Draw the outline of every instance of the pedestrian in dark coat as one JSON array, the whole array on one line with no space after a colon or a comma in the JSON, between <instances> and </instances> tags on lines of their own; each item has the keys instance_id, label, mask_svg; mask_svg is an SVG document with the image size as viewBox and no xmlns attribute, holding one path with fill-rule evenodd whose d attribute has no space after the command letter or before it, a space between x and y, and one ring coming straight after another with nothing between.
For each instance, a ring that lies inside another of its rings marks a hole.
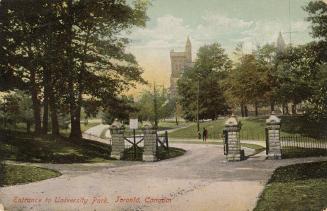
<instances>
[{"instance_id":1,"label":"pedestrian in dark coat","mask_svg":"<svg viewBox=\"0 0 327 211\"><path fill-rule=\"evenodd\" d=\"M208 136L208 132L206 128L203 128L203 132L202 137L203 135L203 141L206 142Z\"/></svg>"}]
</instances>

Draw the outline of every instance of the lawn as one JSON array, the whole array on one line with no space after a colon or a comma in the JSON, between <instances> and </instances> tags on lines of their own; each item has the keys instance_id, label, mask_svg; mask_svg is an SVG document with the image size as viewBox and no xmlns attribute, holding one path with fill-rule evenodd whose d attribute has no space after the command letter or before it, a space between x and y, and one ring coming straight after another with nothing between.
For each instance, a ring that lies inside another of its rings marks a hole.
<instances>
[{"instance_id":1,"label":"lawn","mask_svg":"<svg viewBox=\"0 0 327 211\"><path fill-rule=\"evenodd\" d=\"M52 138L51 136L37 137L33 137L32 135L22 134L16 134L15 138L7 139L2 138L0 142L0 152L4 159L8 160L28 162L47 163L78 163L101 162L105 162L110 160L111 146L97 142L92 141L83 139L77 142L73 142L66 138Z\"/></svg>"},{"instance_id":2,"label":"lawn","mask_svg":"<svg viewBox=\"0 0 327 211\"><path fill-rule=\"evenodd\" d=\"M241 125L241 129L240 133L241 139L246 140L260 140L265 141L265 131L266 121L267 117L251 117L249 118L240 119ZM226 119L220 119L215 121L205 122L201 122L200 127L201 133L204 127L208 130L208 139L222 139L222 133ZM197 124L193 124L188 127L169 133L169 137L174 138L197 139ZM281 134L282 136L291 135L291 132L284 132L282 129ZM283 124L282 127L283 130Z\"/></svg>"},{"instance_id":3,"label":"lawn","mask_svg":"<svg viewBox=\"0 0 327 211\"><path fill-rule=\"evenodd\" d=\"M282 156L284 159L291 158L308 157L326 156L327 156L327 150L325 149L306 148L293 148L283 147L282 150Z\"/></svg>"},{"instance_id":4,"label":"lawn","mask_svg":"<svg viewBox=\"0 0 327 211\"><path fill-rule=\"evenodd\" d=\"M299 164L279 168L275 170L270 180L259 199L255 211L286 210L305 210L320 211L327 208L327 161L323 162Z\"/></svg>"},{"instance_id":5,"label":"lawn","mask_svg":"<svg viewBox=\"0 0 327 211\"><path fill-rule=\"evenodd\" d=\"M47 179L57 177L61 175L60 173L54 170L31 166L13 165L9 165L5 164L7 165L1 165L0 178L0 187L19 184L23 184Z\"/></svg>"}]
</instances>

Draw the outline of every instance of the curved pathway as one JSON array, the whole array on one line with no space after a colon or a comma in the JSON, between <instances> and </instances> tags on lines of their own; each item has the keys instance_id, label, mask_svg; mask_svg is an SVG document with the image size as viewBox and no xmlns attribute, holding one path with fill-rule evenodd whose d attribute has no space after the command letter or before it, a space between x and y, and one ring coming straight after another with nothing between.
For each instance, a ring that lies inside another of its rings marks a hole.
<instances>
[{"instance_id":1,"label":"curved pathway","mask_svg":"<svg viewBox=\"0 0 327 211\"><path fill-rule=\"evenodd\" d=\"M217 145L183 144L173 144L173 146L187 149L186 155L177 158L153 163L143 163L139 162L134 165L121 166L109 164L102 164L95 168L75 174L69 173L68 166L61 177L24 185L0 188L0 201L9 210L98 210L176 210L180 211L187 210L252 210L260 193L273 170L279 166L302 162L322 160L327 160L326 158L293 159L274 161L255 159L240 162L226 163L223 154L223 148ZM72 168L73 172L79 170Z\"/></svg>"}]
</instances>

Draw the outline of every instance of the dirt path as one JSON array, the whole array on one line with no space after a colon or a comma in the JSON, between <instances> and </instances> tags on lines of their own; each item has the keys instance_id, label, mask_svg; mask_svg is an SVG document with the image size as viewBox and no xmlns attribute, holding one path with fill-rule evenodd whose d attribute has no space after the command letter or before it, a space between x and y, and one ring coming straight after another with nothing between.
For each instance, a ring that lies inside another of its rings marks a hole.
<instances>
[{"instance_id":1,"label":"dirt path","mask_svg":"<svg viewBox=\"0 0 327 211\"><path fill-rule=\"evenodd\" d=\"M187 210L252 210L260 193L263 189L264 185L274 169L279 166L300 162L320 160L326 158L294 159L275 161L267 161L256 159L232 163L225 162L222 147L217 145L175 144L173 146L186 149L187 153L183 156L174 159L153 163L138 163L137 165L116 167L111 164L101 164L101 167L91 169L80 174L72 174L73 168L69 171L66 166L66 173L61 177L29 184L0 188L0 200L8 210L114 210L176 210L180 211Z\"/></svg>"}]
</instances>

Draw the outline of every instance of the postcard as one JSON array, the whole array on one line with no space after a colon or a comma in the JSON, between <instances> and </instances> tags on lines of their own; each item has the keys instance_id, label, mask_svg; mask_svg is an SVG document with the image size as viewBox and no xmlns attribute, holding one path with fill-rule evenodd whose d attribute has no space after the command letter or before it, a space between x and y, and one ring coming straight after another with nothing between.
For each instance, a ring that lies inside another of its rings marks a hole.
<instances>
[{"instance_id":1,"label":"postcard","mask_svg":"<svg viewBox=\"0 0 327 211\"><path fill-rule=\"evenodd\" d=\"M0 0L0 211L123 211L128 210L161 211L232 211L327 210L327 0L89 0Z\"/></svg>"}]
</instances>

